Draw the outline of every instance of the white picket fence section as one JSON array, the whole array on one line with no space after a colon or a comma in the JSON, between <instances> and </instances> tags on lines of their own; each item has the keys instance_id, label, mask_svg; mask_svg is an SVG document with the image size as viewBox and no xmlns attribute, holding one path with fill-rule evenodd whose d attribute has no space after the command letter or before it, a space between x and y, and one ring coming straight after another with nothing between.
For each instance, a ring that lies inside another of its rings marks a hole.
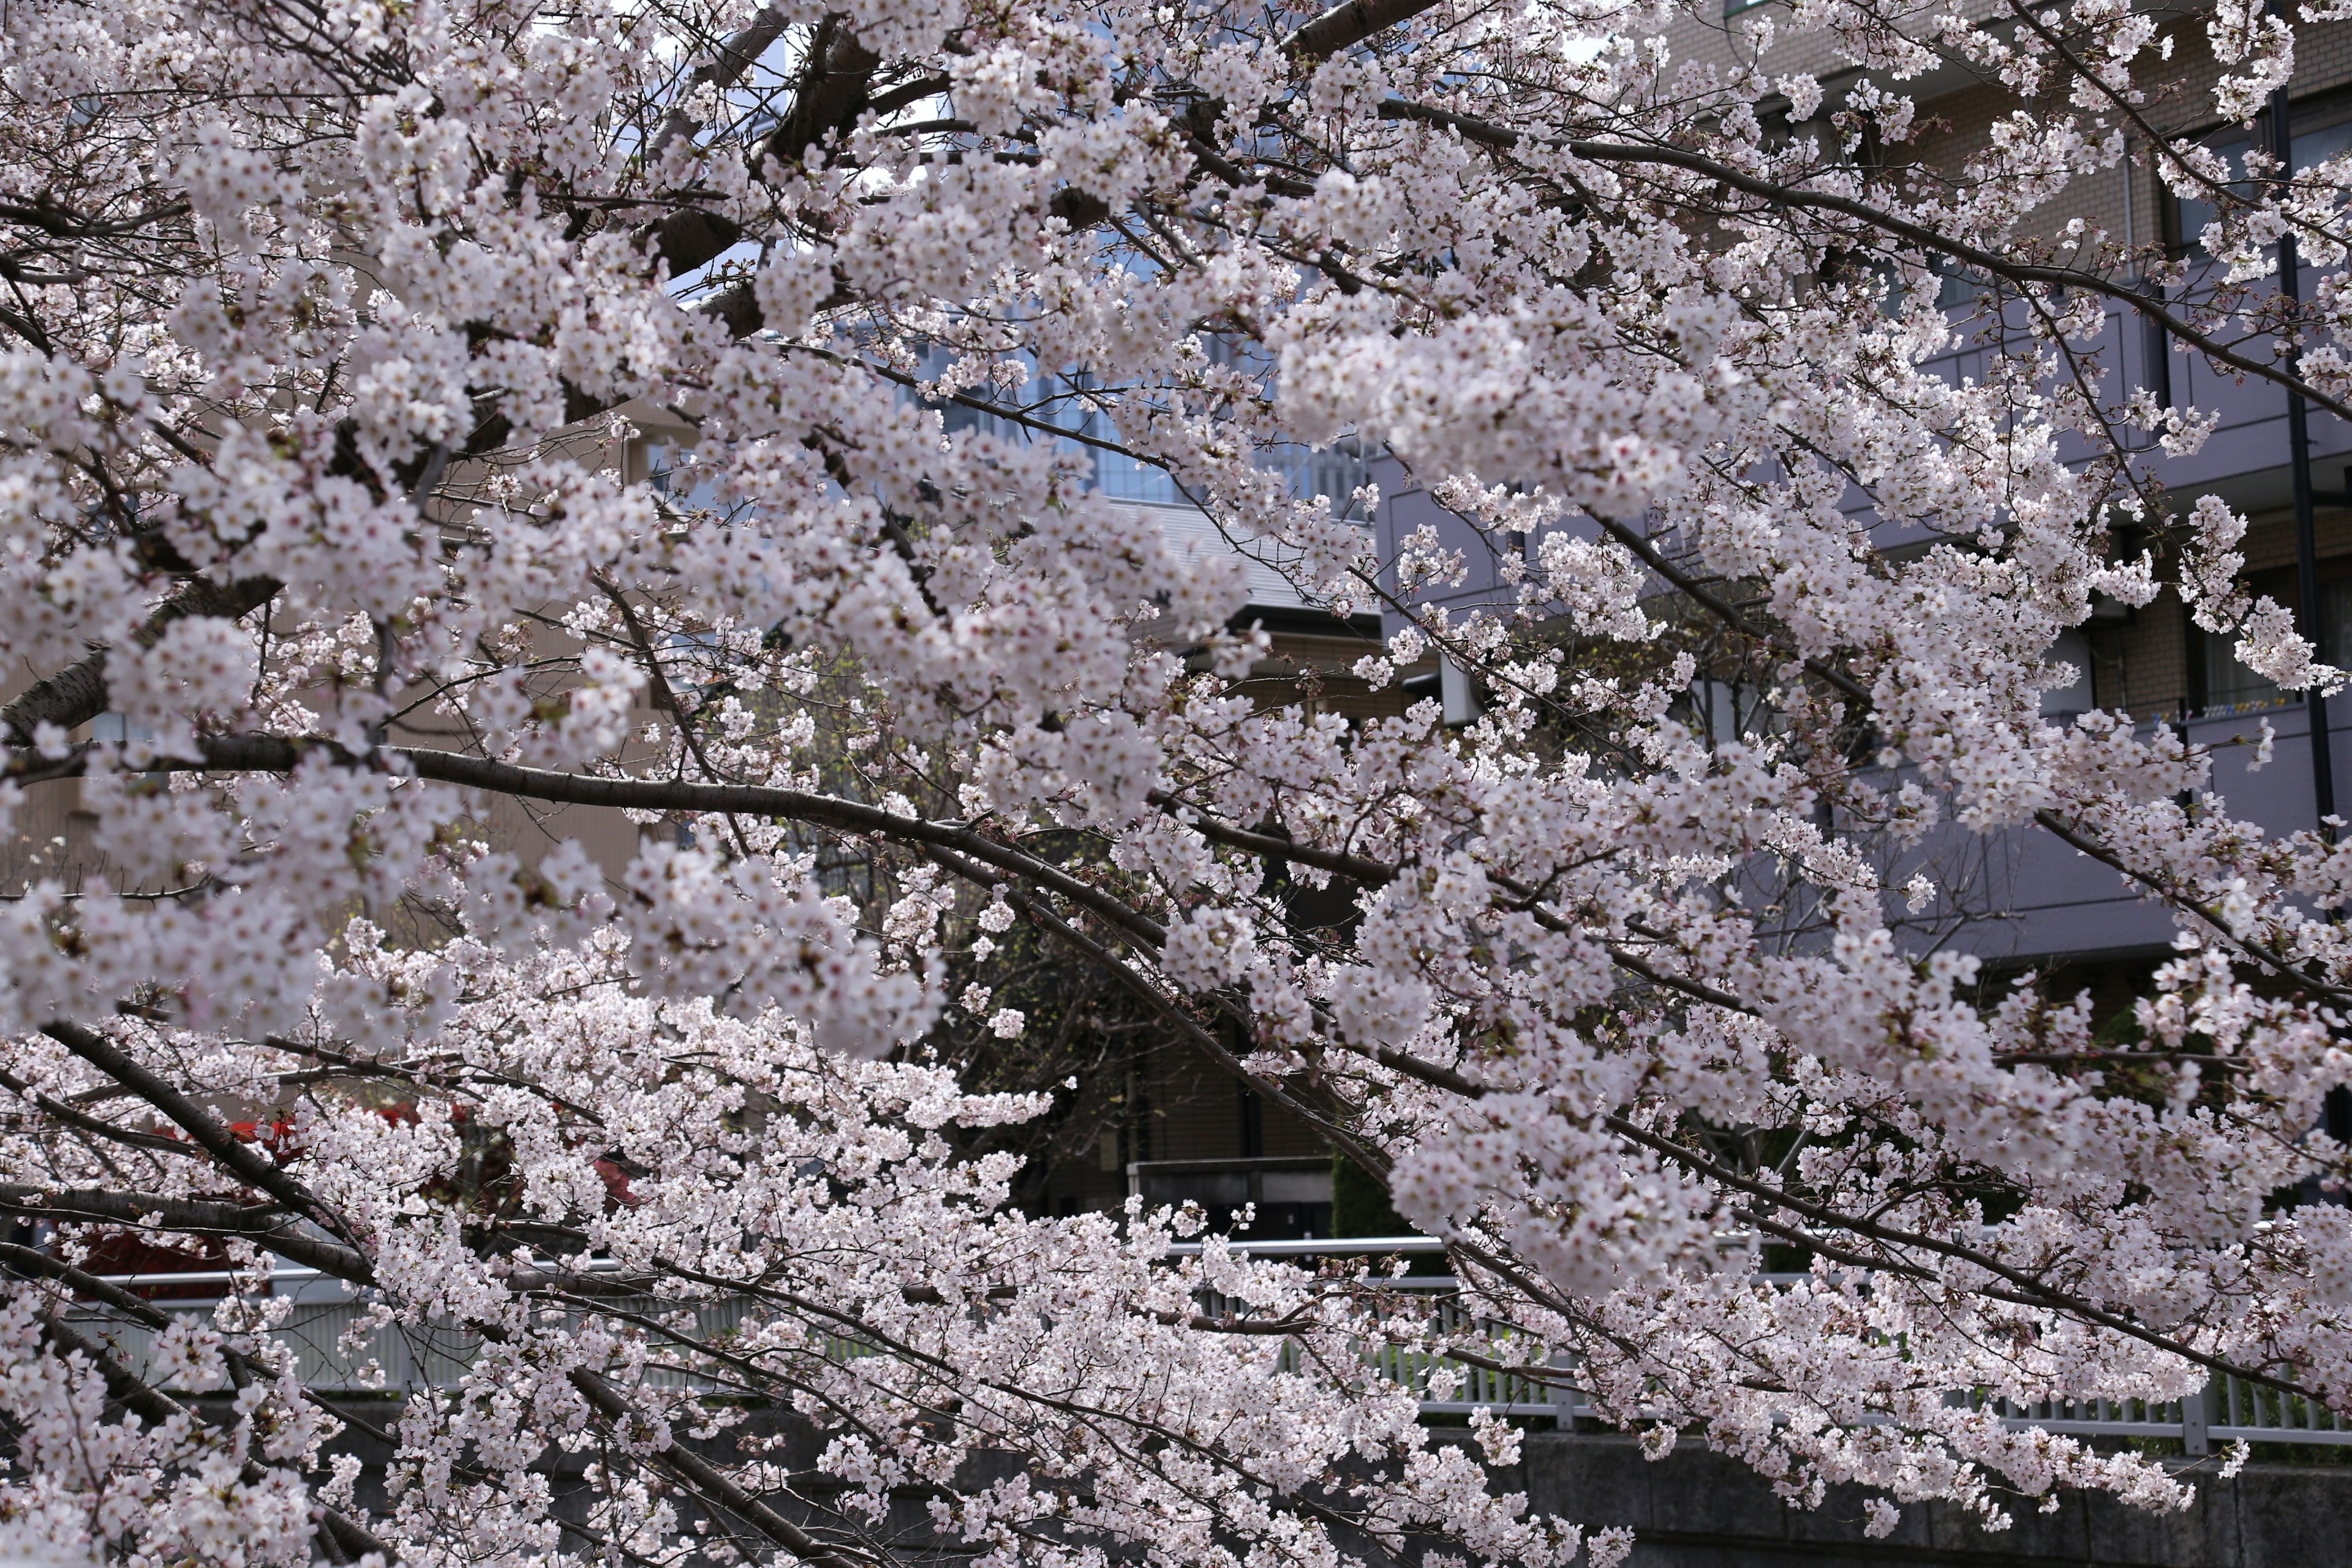
<instances>
[{"instance_id":1,"label":"white picket fence section","mask_svg":"<svg viewBox=\"0 0 2352 1568\"><path fill-rule=\"evenodd\" d=\"M274 1335L294 1352L303 1382L323 1392L352 1393L456 1387L478 1353L481 1342L451 1327L378 1326L352 1339L366 1304L343 1283L301 1268L280 1268L273 1287L293 1302ZM2352 1426L2317 1402L2222 1375L2189 1400L2165 1403L2082 1398L2021 1405L1995 1402L2007 1426L2082 1436L2110 1436L2177 1441L2191 1456L2233 1441L2319 1445L2352 1445ZM1454 1382L1445 1397L1422 1399L1424 1414L1465 1414L1484 1409L1497 1415L1551 1418L1566 1427L1599 1415L1560 1366L1517 1373L1465 1364L1401 1345L1367 1346L1365 1363L1381 1376L1425 1394L1439 1373ZM1413 1255L1443 1250L1427 1237L1234 1244L1254 1256ZM133 1370L147 1370L154 1332L101 1308L73 1314L86 1331L105 1338ZM1449 1332L1465 1327L1468 1315L1448 1296L1458 1285L1451 1277L1405 1275L1384 1282L1398 1290L1433 1294L1436 1325ZM693 1305L697 1336L723 1333L742 1321L743 1303L722 1300ZM125 1287L226 1284L226 1274L179 1273L111 1277ZM677 1313L685 1303L616 1296L609 1307L654 1316ZM154 1300L163 1311L210 1315L214 1299ZM688 1384L687 1373L656 1373L656 1381ZM845 1339L834 1348L844 1356L860 1352ZM1180 1255L1200 1252L1197 1242L1171 1249Z\"/></svg>"}]
</instances>

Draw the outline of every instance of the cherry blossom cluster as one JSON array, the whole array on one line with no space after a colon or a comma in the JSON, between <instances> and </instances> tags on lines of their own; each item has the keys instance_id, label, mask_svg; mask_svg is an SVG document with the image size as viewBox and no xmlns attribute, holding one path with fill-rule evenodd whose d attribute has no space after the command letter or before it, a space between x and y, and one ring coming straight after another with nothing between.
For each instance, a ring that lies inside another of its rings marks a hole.
<instances>
[{"instance_id":1,"label":"cherry blossom cluster","mask_svg":"<svg viewBox=\"0 0 2352 1568\"><path fill-rule=\"evenodd\" d=\"M1625 1545L1493 1489L1512 1429L1438 1444L1361 1359L1381 1348L1575 1384L1654 1448L1703 1440L1748 1459L1800 1507L1855 1481L1880 1531L1925 1498L1981 1514L2089 1487L2161 1510L2190 1495L2159 1463L2003 1423L1999 1401L2184 1398L2221 1373L2352 1411L2352 1153L2322 1131L2325 1097L2352 1083L2352 847L2234 816L2212 756L2168 723L2042 711L2078 675L2051 652L2100 603L2179 598L2254 672L2295 691L2339 682L2285 609L2241 587L2247 518L2158 481L2219 420L2128 377L2117 323L2347 418L2348 297L2277 288L2280 254L2339 265L2352 160L2287 171L2200 138L2256 113L2343 8L1998 3L1930 19L1899 0L1838 0L1727 26L1706 2L1353 0L1328 10L1112 0L584 4L17 0L0 28L0 826L70 821L0 889L0 1194L6 1526L51 1550L169 1562L797 1561L864 1568L952 1541L997 1564L1610 1562ZM966 973L1017 922L1386 1184L1401 1213L1447 1245L1468 1315L1441 1320L1365 1275L1166 1254L1196 1216L1028 1216L973 1132L1046 1102L965 1093L935 1046L951 1008L1013 1041L1031 1020ZM1933 921L1966 895L1939 867L2000 834L2054 840L2171 913L2178 944L2122 1015L1969 958ZM402 1407L385 1501L331 1447L359 1415L303 1387L273 1330L281 1258L362 1292L372 1332L462 1331L483 1346L466 1379ZM1350 676L1383 692L1441 663L1482 697L1464 726L1424 700L1361 722L1263 679L1272 641L1241 610L1255 561L1314 605L1388 620ZM238 1276L209 1325L176 1326L83 1268L122 1234L226 1257ZM2130 169L2213 215L2187 257L2126 246L2073 214ZM1339 442L1381 457L1381 483L1339 498L1292 482L1283 455ZM1913 98L1948 67L2011 96L1965 138ZM1406 489L1461 520L1376 548L1347 511ZM634 850L572 842L560 805L635 826ZM1208 520L1206 548L1129 497L1139 480ZM159 1335L149 1364L114 1357L89 1313ZM1475 610L1423 602L1490 566L1497 590ZM547 1455L591 1455L581 1498L551 1495Z\"/></svg>"},{"instance_id":2,"label":"cherry blossom cluster","mask_svg":"<svg viewBox=\"0 0 2352 1568\"><path fill-rule=\"evenodd\" d=\"M1409 1303L1379 1311L1377 1279L1333 1279L1212 1247L1171 1267L1171 1242L1200 1233L1197 1213L1029 1218L1007 1205L1008 1158L961 1156L958 1134L1038 1112L1038 1096L967 1095L944 1065L856 1061L778 1008L752 1019L638 991L617 931L509 963L468 934L433 952L391 946L362 921L293 1036L243 1042L135 1023L89 1039L63 1030L21 1058L26 1095L58 1102L168 1063L208 1062L187 1084L213 1104L275 1097L269 1135L233 1145L305 1205L301 1219L229 1228L236 1282L210 1314L171 1317L80 1268L129 1182L140 1184L127 1224L165 1237L263 1209L220 1194L197 1151L223 1122L198 1109L182 1134L112 1158L7 1171L0 1200L54 1228L47 1252L12 1244L4 1402L21 1462L0 1484L0 1507L18 1544L43 1553L302 1563L314 1549L399 1561L604 1561L616 1550L663 1560L870 1562L900 1546L888 1515L897 1496L929 1488L938 1541L999 1560L1094 1562L1144 1542L1177 1562L1298 1553L1334 1563L1434 1537L1481 1561L1554 1566L1621 1559L1627 1539L1528 1513L1524 1496L1494 1494L1477 1455L1432 1441L1409 1386L1331 1377L1374 1342L1440 1352L1453 1342ZM382 1417L303 1386L278 1328L292 1300L268 1293L272 1262L292 1258L364 1292L363 1328L479 1337L482 1349L452 1387L419 1389L397 1409L386 1506L370 1515L356 1501L357 1460L321 1463L322 1445ZM376 1043L364 1062L349 1056L328 999L364 990L378 998ZM105 1307L158 1330L139 1365L118 1359ZM327 1064L399 1096L305 1092ZM549 1454L592 1455L583 1481L558 1491L539 1464Z\"/></svg>"}]
</instances>

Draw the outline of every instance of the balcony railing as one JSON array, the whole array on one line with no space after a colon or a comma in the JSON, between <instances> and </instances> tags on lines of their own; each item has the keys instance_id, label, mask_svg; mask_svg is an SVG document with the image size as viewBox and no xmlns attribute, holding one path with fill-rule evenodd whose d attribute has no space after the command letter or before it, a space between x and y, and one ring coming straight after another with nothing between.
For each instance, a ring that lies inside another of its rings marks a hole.
<instances>
[{"instance_id":1,"label":"balcony railing","mask_svg":"<svg viewBox=\"0 0 2352 1568\"><path fill-rule=\"evenodd\" d=\"M407 1393L456 1387L480 1350L480 1340L452 1328L373 1327L355 1336L367 1304L348 1287L305 1268L277 1269L272 1282L295 1299L285 1321L270 1332L293 1351L302 1381L325 1394ZM2208 1454L2214 1444L2236 1441L2332 1446L2352 1444L2352 1426L2316 1400L2223 1376L2184 1402L2154 1402L2087 1397L2021 1405L1993 1401L2008 1427L2079 1436L2107 1436L2178 1442L2187 1456ZM1404 1346L1366 1346L1365 1363L1383 1377L1427 1394L1433 1380L1453 1386L1420 1403L1424 1414L1492 1414L1552 1419L1565 1428L1601 1418L1586 1395L1565 1382L1566 1363L1518 1373L1469 1364ZM1444 1246L1430 1237L1413 1237L1227 1243L1234 1251L1258 1257L1412 1256L1441 1253ZM697 1335L723 1334L743 1320L743 1302L726 1300L691 1303L615 1295L610 1309L651 1316L691 1311ZM151 1365L154 1331L100 1307L72 1313L79 1325L110 1341L131 1370L143 1376ZM1452 1297L1459 1282L1451 1277L1404 1275L1384 1281L1384 1288L1433 1296L1433 1326L1442 1332L1459 1332L1472 1316ZM112 1276L109 1281L127 1288L228 1283L226 1272ZM172 1314L210 1314L213 1299L154 1300L152 1308ZM690 1373L656 1369L647 1374L658 1386L692 1386ZM845 1357L866 1353L845 1337L832 1348ZM1199 1255L1202 1243L1174 1245L1172 1256ZM1806 1276L1767 1274L1761 1279L1788 1283Z\"/></svg>"}]
</instances>

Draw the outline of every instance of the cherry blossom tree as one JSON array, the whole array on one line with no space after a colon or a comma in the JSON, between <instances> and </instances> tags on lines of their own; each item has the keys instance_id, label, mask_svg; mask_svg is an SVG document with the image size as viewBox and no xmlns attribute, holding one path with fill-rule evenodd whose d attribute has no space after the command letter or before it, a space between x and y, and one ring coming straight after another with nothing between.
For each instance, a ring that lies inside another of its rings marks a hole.
<instances>
[{"instance_id":1,"label":"cherry blossom tree","mask_svg":"<svg viewBox=\"0 0 2352 1568\"><path fill-rule=\"evenodd\" d=\"M1697 64L1653 37L1677 12L1612 0L1352 0L1320 14L1248 5L866 0L849 9L675 0L535 7L501 0L14 0L0 18L0 633L8 810L75 788L103 864L25 875L0 913L5 1417L0 1520L41 1549L160 1562L796 1561L843 1568L933 1555L1047 1565L1610 1562L1625 1548L1488 1486L1516 1432L1439 1446L1361 1357L1381 1344L1570 1381L1660 1449L1685 1433L1748 1458L1796 1504L1860 1481L1882 1531L1905 1502L1948 1498L1985 1516L2077 1486L2174 1508L2189 1486L2152 1460L2003 1424L1991 1398L2180 1397L2218 1372L2352 1408L2352 1210L2276 1199L2352 1175L2317 1109L2345 1083L2352 850L2233 818L2199 750L2113 713L2045 721L2057 634L2163 583L2282 687L2333 684L2284 610L2239 591L2241 517L2155 478L2212 419L2125 379L2101 336L2117 312L2230 372L2352 417L2345 297L2278 289L2279 257L2339 263L2352 165L2231 170L2182 128L2252 117L2338 10L2226 4L2178 25L2126 1L1798 4L1786 25L1867 71L1841 104L1771 65L1760 19ZM957 1155L958 1135L1040 1113L1036 1096L971 1093L922 1044L950 1008L1011 1037L1025 1020L944 978L1016 925L1326 1136L1450 1251L1476 1332L1417 1314L1376 1276L1167 1252L1184 1215L1033 1218L1008 1201L1013 1160ZM1979 988L1974 961L1907 933L1885 851L2027 826L2095 858L2176 915L2180 937L2118 1044L2084 1003L2032 984ZM1451 731L1432 701L1367 725L1247 698L1238 555L1186 553L1095 482L1113 461L1154 472L1317 603L1402 626L1359 671L1377 686L1435 651L1484 684L1484 716ZM379 1434L395 1457L381 1507L322 1446L364 1415L310 1391L269 1332L273 1258L351 1283L390 1330L456 1324L484 1347L459 1388L417 1394ZM1329 498L1297 496L1266 454L1349 439L1496 540L1512 592L1469 616L1421 606L1460 562L1427 535L1382 562ZM2211 278L2051 215L2130 160L2210 211ZM100 1235L225 1248L240 1277L209 1322L172 1319L81 1267ZM606 806L666 825L622 868L568 842L527 863L479 830L495 805ZM2011 95L1986 136L1931 159L1906 83L1957 67ZM1693 679L1735 667L1770 689L1769 721L1706 745L1676 715ZM1970 328L1936 302L1945 275L1975 282L1987 371L1959 383L1929 363ZM691 430L690 484L625 482L632 428ZM100 1307L159 1332L152 1368L124 1363L86 1321ZM889 868L881 908L829 894L842 856ZM1351 897L1353 923L1303 929L1285 889ZM539 1463L588 1454L586 1502L559 1510ZM1819 911L1793 938L1758 912L1759 891ZM1761 1246L1802 1248L1806 1278L1759 1280Z\"/></svg>"}]
</instances>

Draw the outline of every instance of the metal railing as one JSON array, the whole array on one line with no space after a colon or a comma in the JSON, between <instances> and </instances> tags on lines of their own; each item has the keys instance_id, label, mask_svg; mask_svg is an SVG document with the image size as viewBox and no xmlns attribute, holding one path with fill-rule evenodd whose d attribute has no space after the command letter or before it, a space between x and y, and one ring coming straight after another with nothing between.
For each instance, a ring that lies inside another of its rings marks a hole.
<instances>
[{"instance_id":1,"label":"metal railing","mask_svg":"<svg viewBox=\"0 0 2352 1568\"><path fill-rule=\"evenodd\" d=\"M405 1392L455 1386L479 1352L481 1341L453 1327L405 1324L374 1327L346 1347L367 1306L347 1285L308 1269L283 1268L273 1273L273 1289L293 1301L273 1335L293 1351L302 1381L324 1393ZM2231 1442L2352 1446L2352 1424L2315 1400L2221 1375L2186 1401L2158 1402L2088 1397L2024 1405L1990 1401L2011 1428L2178 1442L2192 1457ZM1602 1418L1585 1394L1563 1379L1564 1363L1517 1371L1469 1364L1403 1344L1368 1344L1363 1360L1380 1376L1423 1393L1423 1412L1549 1417L1565 1426ZM1258 1257L1413 1256L1443 1253L1441 1242L1417 1237L1227 1243L1233 1251ZM615 1295L610 1307L646 1315L690 1314L697 1335L721 1335L741 1324L744 1303L730 1299L692 1302ZM149 1370L155 1331L93 1306L73 1315L85 1329L101 1333L135 1373ZM1473 1315L1449 1296L1459 1285L1451 1276L1403 1275L1383 1281L1387 1288L1439 1297L1429 1305L1434 1328L1449 1335L1473 1324ZM110 1276L121 1287L226 1285L232 1277L223 1271ZM215 1297L153 1300L150 1304L163 1312L212 1313ZM662 1368L649 1374L661 1386L689 1386L691 1373ZM1198 1256L1204 1244L1182 1243L1171 1247L1171 1256ZM845 1338L832 1347L836 1354L861 1353ZM1507 1344L1508 1331L1486 1327L1497 1342ZM1444 1389L1444 1398L1426 1397L1433 1380Z\"/></svg>"},{"instance_id":2,"label":"metal railing","mask_svg":"<svg viewBox=\"0 0 2352 1568\"><path fill-rule=\"evenodd\" d=\"M2188 1456L2209 1454L2214 1444L2237 1441L2315 1445L2352 1445L2352 1424L2317 1401L2252 1384L2224 1373L2185 1401L2156 1402L2090 1397L2025 1404L1990 1400L2009 1428L2179 1442ZM1539 1378L1461 1363L1396 1346L1375 1347L1366 1357L1385 1377L1423 1390L1440 1369L1459 1380L1450 1399L1422 1401L1424 1413L1466 1414L1481 1408L1500 1415L1553 1417L1563 1425L1601 1417L1584 1393L1550 1376ZM1260 1257L1381 1256L1442 1254L1444 1245L1433 1237L1412 1237L1226 1243L1233 1250ZM1406 1276L1387 1282L1393 1288L1443 1291L1456 1288L1448 1277ZM1445 1332L1459 1330L1467 1316L1447 1302L1436 1310L1437 1326ZM1758 1278L1775 1282L1795 1281L1808 1276L1765 1274ZM1198 1255L1203 1244L1171 1247L1171 1253Z\"/></svg>"}]
</instances>

